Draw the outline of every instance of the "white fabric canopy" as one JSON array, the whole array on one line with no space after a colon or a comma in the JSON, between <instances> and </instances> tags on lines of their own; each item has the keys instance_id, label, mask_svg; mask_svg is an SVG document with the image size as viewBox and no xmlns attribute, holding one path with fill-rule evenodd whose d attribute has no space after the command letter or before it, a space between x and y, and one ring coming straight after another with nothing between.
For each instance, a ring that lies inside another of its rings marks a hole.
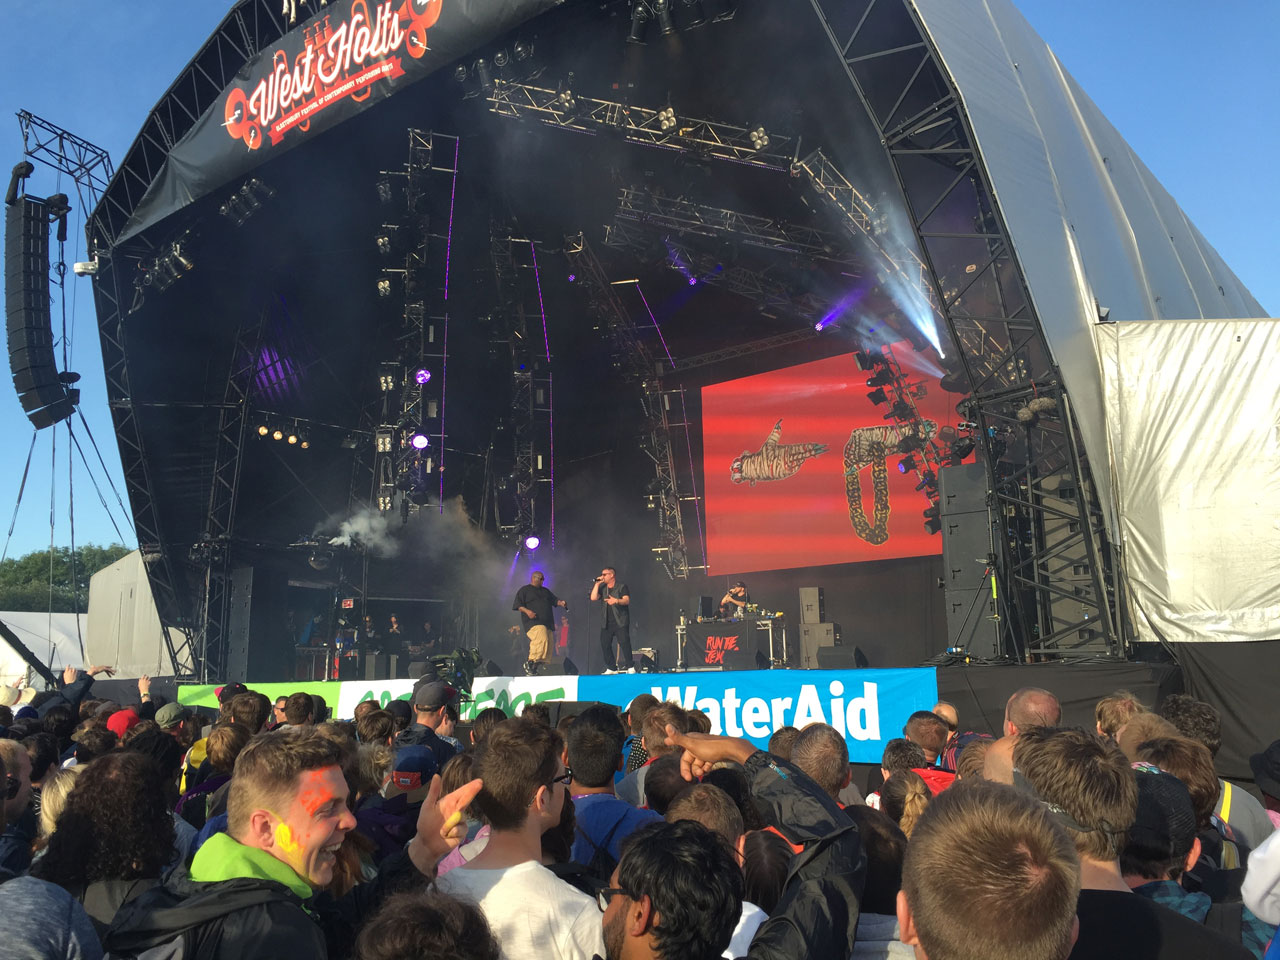
<instances>
[{"instance_id":1,"label":"white fabric canopy","mask_svg":"<svg viewBox=\"0 0 1280 960\"><path fill-rule=\"evenodd\" d=\"M70 613L20 612L0 612L0 621L4 622L37 659L50 667L59 676L66 665L81 667L84 663L80 650L80 642L77 632L77 615ZM28 665L4 638L0 638L0 684L8 685L21 678L35 679L35 688L43 689L44 685L35 674L28 675ZM81 635L88 641L88 616L83 614L78 617Z\"/></svg>"}]
</instances>

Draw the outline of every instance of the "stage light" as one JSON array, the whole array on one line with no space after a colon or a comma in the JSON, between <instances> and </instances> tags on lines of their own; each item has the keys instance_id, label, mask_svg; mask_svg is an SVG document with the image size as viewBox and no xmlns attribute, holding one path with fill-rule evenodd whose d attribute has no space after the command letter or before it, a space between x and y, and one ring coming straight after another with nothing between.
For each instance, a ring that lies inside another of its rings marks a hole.
<instances>
[{"instance_id":1,"label":"stage light","mask_svg":"<svg viewBox=\"0 0 1280 960\"><path fill-rule=\"evenodd\" d=\"M392 238L389 231L384 231L379 233L375 237L375 243L378 253L384 256L392 254Z\"/></svg>"},{"instance_id":2,"label":"stage light","mask_svg":"<svg viewBox=\"0 0 1280 960\"><path fill-rule=\"evenodd\" d=\"M273 439L278 441L284 439L284 434L283 430L278 427L273 430L271 435Z\"/></svg>"},{"instance_id":3,"label":"stage light","mask_svg":"<svg viewBox=\"0 0 1280 960\"><path fill-rule=\"evenodd\" d=\"M397 389L400 383L400 368L397 364L391 363L383 363L379 365L379 387L382 392L389 392Z\"/></svg>"},{"instance_id":4,"label":"stage light","mask_svg":"<svg viewBox=\"0 0 1280 960\"><path fill-rule=\"evenodd\" d=\"M865 381L868 387L875 387L884 386L892 383L895 378L892 370L886 367L875 373Z\"/></svg>"},{"instance_id":5,"label":"stage light","mask_svg":"<svg viewBox=\"0 0 1280 960\"><path fill-rule=\"evenodd\" d=\"M465 84L468 76L468 72L465 65L460 64L455 68L454 75L454 81L460 84Z\"/></svg>"},{"instance_id":6,"label":"stage light","mask_svg":"<svg viewBox=\"0 0 1280 960\"><path fill-rule=\"evenodd\" d=\"M917 464L913 455L909 455L899 461L897 468L900 474L906 474L917 470Z\"/></svg>"},{"instance_id":7,"label":"stage light","mask_svg":"<svg viewBox=\"0 0 1280 960\"><path fill-rule=\"evenodd\" d=\"M309 449L311 444L308 432L304 430L299 432L299 445L301 449Z\"/></svg>"},{"instance_id":8,"label":"stage light","mask_svg":"<svg viewBox=\"0 0 1280 960\"><path fill-rule=\"evenodd\" d=\"M664 36L670 35L675 29L670 10L670 0L652 0L652 9L654 17L658 23L660 34Z\"/></svg>"},{"instance_id":9,"label":"stage light","mask_svg":"<svg viewBox=\"0 0 1280 960\"><path fill-rule=\"evenodd\" d=\"M854 357L861 370L866 371L873 371L878 366L883 363L883 358L881 354L862 349L860 349L854 352Z\"/></svg>"},{"instance_id":10,"label":"stage light","mask_svg":"<svg viewBox=\"0 0 1280 960\"><path fill-rule=\"evenodd\" d=\"M472 69L483 90L490 91L494 88L494 80L489 67L489 63L484 59L480 57L473 65Z\"/></svg>"},{"instance_id":11,"label":"stage light","mask_svg":"<svg viewBox=\"0 0 1280 960\"><path fill-rule=\"evenodd\" d=\"M702 0L683 0L683 5L686 11L682 18L685 20L685 29L692 29L702 25L706 22L706 18Z\"/></svg>"},{"instance_id":12,"label":"stage light","mask_svg":"<svg viewBox=\"0 0 1280 960\"><path fill-rule=\"evenodd\" d=\"M903 400L896 400L892 405L889 412L883 418L887 420L893 419L900 420L906 420L911 418L913 414L911 406Z\"/></svg>"},{"instance_id":13,"label":"stage light","mask_svg":"<svg viewBox=\"0 0 1280 960\"><path fill-rule=\"evenodd\" d=\"M259 436L266 436L270 433L270 429L266 424L262 424L258 426L258 431Z\"/></svg>"},{"instance_id":14,"label":"stage light","mask_svg":"<svg viewBox=\"0 0 1280 960\"><path fill-rule=\"evenodd\" d=\"M299 442L299 438L295 430L288 433L287 438L286 438L289 445L295 445Z\"/></svg>"},{"instance_id":15,"label":"stage light","mask_svg":"<svg viewBox=\"0 0 1280 960\"><path fill-rule=\"evenodd\" d=\"M881 388L876 388L875 390L871 391L867 394L867 398L875 405L879 405L887 402L887 397L885 391Z\"/></svg>"},{"instance_id":16,"label":"stage light","mask_svg":"<svg viewBox=\"0 0 1280 960\"><path fill-rule=\"evenodd\" d=\"M419 450L425 449L429 444L429 438L425 433L420 430L415 430L410 437L410 444L414 449Z\"/></svg>"},{"instance_id":17,"label":"stage light","mask_svg":"<svg viewBox=\"0 0 1280 960\"><path fill-rule=\"evenodd\" d=\"M721 11L713 16L713 22L721 22L731 20L736 16L737 9L735 0L719 0Z\"/></svg>"},{"instance_id":18,"label":"stage light","mask_svg":"<svg viewBox=\"0 0 1280 960\"><path fill-rule=\"evenodd\" d=\"M541 542L539 537L535 534L530 534L525 537L523 543L525 548L531 551L537 550Z\"/></svg>"},{"instance_id":19,"label":"stage light","mask_svg":"<svg viewBox=\"0 0 1280 960\"><path fill-rule=\"evenodd\" d=\"M514 59L518 62L522 62L532 56L533 51L533 47L532 43L522 40L516 40L513 45L513 51Z\"/></svg>"},{"instance_id":20,"label":"stage light","mask_svg":"<svg viewBox=\"0 0 1280 960\"><path fill-rule=\"evenodd\" d=\"M760 126L750 131L749 138L753 148L758 151L763 149L769 145L770 141L764 126Z\"/></svg>"},{"instance_id":21,"label":"stage light","mask_svg":"<svg viewBox=\"0 0 1280 960\"><path fill-rule=\"evenodd\" d=\"M415 373L415 382L420 385L426 384L431 378L431 371L425 368L420 368Z\"/></svg>"},{"instance_id":22,"label":"stage light","mask_svg":"<svg viewBox=\"0 0 1280 960\"><path fill-rule=\"evenodd\" d=\"M385 204L391 203L393 199L393 192L390 178L384 176L377 181L375 185L377 194L379 201Z\"/></svg>"},{"instance_id":23,"label":"stage light","mask_svg":"<svg viewBox=\"0 0 1280 960\"><path fill-rule=\"evenodd\" d=\"M915 488L918 492L927 488L933 489L936 485L936 476L932 471L928 471L923 474L922 478Z\"/></svg>"},{"instance_id":24,"label":"stage light","mask_svg":"<svg viewBox=\"0 0 1280 960\"><path fill-rule=\"evenodd\" d=\"M963 437L955 440L951 445L950 450L950 454L953 464L959 464L974 451L976 444L972 437Z\"/></svg>"},{"instance_id":25,"label":"stage light","mask_svg":"<svg viewBox=\"0 0 1280 960\"><path fill-rule=\"evenodd\" d=\"M573 283L577 281L576 274L570 273L567 278L568 283Z\"/></svg>"},{"instance_id":26,"label":"stage light","mask_svg":"<svg viewBox=\"0 0 1280 960\"><path fill-rule=\"evenodd\" d=\"M924 528L928 534L932 535L940 533L941 523L937 517L927 519L924 524Z\"/></svg>"},{"instance_id":27,"label":"stage light","mask_svg":"<svg viewBox=\"0 0 1280 960\"><path fill-rule=\"evenodd\" d=\"M665 132L676 128L676 121L673 108L667 107L658 112L657 117L659 123L660 131Z\"/></svg>"},{"instance_id":28,"label":"stage light","mask_svg":"<svg viewBox=\"0 0 1280 960\"><path fill-rule=\"evenodd\" d=\"M376 287L378 296L384 298L389 297L391 293L391 284L390 280L385 278L377 280Z\"/></svg>"},{"instance_id":29,"label":"stage light","mask_svg":"<svg viewBox=\"0 0 1280 960\"><path fill-rule=\"evenodd\" d=\"M505 68L509 62L509 54L504 50L499 50L494 55L493 61L494 65L500 69Z\"/></svg>"},{"instance_id":30,"label":"stage light","mask_svg":"<svg viewBox=\"0 0 1280 960\"><path fill-rule=\"evenodd\" d=\"M557 101L562 111L568 112L573 111L576 107L576 99L571 89L566 88L557 94Z\"/></svg>"}]
</instances>

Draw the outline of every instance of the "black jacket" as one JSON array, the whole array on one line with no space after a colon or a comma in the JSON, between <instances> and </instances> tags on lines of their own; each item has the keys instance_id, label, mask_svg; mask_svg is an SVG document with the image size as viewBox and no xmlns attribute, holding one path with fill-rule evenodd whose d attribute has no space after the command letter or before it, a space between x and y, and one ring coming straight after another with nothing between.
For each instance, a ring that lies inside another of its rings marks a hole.
<instances>
[{"instance_id":1,"label":"black jacket","mask_svg":"<svg viewBox=\"0 0 1280 960\"><path fill-rule=\"evenodd\" d=\"M453 745L445 741L437 735L432 728L414 722L396 737L393 745L397 748L404 746L417 745L428 747L434 753L437 763L437 771L442 771L444 766L457 752Z\"/></svg>"},{"instance_id":2,"label":"black jacket","mask_svg":"<svg viewBox=\"0 0 1280 960\"><path fill-rule=\"evenodd\" d=\"M359 927L391 892L425 882L404 851L385 860L375 881L357 886L339 900L322 893L304 902L285 886L272 881L244 878L211 883L192 882L185 870L177 871L167 882L121 908L103 941L104 948L113 958L143 958L151 950L168 957L159 948L180 938L183 942L182 960L273 960L289 957L341 960L350 956Z\"/></svg>"},{"instance_id":3,"label":"black jacket","mask_svg":"<svg viewBox=\"0 0 1280 960\"><path fill-rule=\"evenodd\" d=\"M788 840L805 848L796 856L778 905L753 938L747 956L751 960L795 960L802 957L851 957L866 875L866 861L857 827L833 799L795 766L758 750L749 758L745 767L752 795L769 820Z\"/></svg>"}]
</instances>

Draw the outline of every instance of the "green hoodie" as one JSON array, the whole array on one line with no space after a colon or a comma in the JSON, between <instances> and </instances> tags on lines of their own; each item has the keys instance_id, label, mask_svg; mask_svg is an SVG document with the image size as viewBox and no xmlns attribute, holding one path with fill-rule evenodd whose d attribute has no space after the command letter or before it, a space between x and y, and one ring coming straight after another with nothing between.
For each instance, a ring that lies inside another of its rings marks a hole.
<instances>
[{"instance_id":1,"label":"green hoodie","mask_svg":"<svg viewBox=\"0 0 1280 960\"><path fill-rule=\"evenodd\" d=\"M215 833L200 847L190 867L190 878L197 882L217 882L241 878L253 878L273 881L285 886L304 901L309 900L314 891L291 867L264 851L241 844L225 833Z\"/></svg>"}]
</instances>

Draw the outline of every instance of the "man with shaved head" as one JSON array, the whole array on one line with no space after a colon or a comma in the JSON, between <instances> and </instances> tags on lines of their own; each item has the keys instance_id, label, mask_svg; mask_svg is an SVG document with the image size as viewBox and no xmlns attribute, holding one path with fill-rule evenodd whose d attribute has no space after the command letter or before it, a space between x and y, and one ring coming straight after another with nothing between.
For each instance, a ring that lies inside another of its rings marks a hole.
<instances>
[{"instance_id":1,"label":"man with shaved head","mask_svg":"<svg viewBox=\"0 0 1280 960\"><path fill-rule=\"evenodd\" d=\"M1039 727L1057 727L1061 719L1061 707L1055 695L1041 688L1027 687L1018 690L1009 699L1006 706L1003 731L1005 736L1015 736L1024 731Z\"/></svg>"},{"instance_id":2,"label":"man with shaved head","mask_svg":"<svg viewBox=\"0 0 1280 960\"><path fill-rule=\"evenodd\" d=\"M954 734L958 727L958 714L954 705L945 701L938 701L930 711L940 718L946 725L949 731Z\"/></svg>"}]
</instances>

